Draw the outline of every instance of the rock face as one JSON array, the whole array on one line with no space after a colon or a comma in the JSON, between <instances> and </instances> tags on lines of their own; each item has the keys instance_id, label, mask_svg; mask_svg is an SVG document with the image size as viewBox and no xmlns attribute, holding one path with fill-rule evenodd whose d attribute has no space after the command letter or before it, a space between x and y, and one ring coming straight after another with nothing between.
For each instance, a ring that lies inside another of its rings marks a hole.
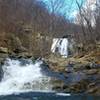
<instances>
[{"instance_id":1,"label":"rock face","mask_svg":"<svg viewBox=\"0 0 100 100\"><path fill-rule=\"evenodd\" d=\"M94 51L93 53L93 51L87 55L84 55L80 57L80 56L71 57L69 58L65 58L50 56L48 59L49 68L53 70L52 71L56 72L60 74L60 73L66 78L62 81L64 82L59 82L54 85L53 89L59 92L60 91L68 93L68 92L76 94L79 93L84 93L89 94L100 95L100 51ZM77 79L79 81L73 81ZM79 77L75 77L74 75L78 76ZM72 82L71 80L72 77ZM77 74L74 74L75 73ZM82 77L83 76L85 77Z\"/></svg>"}]
</instances>

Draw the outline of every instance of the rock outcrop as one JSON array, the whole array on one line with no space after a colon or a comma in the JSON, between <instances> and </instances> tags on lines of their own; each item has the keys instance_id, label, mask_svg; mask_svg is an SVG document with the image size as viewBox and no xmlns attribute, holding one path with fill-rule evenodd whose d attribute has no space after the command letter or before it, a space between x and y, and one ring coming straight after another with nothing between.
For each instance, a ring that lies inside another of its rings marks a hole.
<instances>
[{"instance_id":1,"label":"rock outcrop","mask_svg":"<svg viewBox=\"0 0 100 100\"><path fill-rule=\"evenodd\" d=\"M84 93L89 94L100 95L100 54L99 50L95 50L93 51L88 54L82 56L78 56L67 58L62 58L57 56L57 57L53 55L49 56L47 61L49 65L50 70L53 70L51 71L56 72L63 75L65 78L66 79L60 82L58 80L58 83L54 85L53 89L58 91L69 92L76 94L79 93ZM66 81L69 80L70 80L70 85L69 82ZM72 77L72 82L71 80ZM78 77L78 81L77 79Z\"/></svg>"}]
</instances>

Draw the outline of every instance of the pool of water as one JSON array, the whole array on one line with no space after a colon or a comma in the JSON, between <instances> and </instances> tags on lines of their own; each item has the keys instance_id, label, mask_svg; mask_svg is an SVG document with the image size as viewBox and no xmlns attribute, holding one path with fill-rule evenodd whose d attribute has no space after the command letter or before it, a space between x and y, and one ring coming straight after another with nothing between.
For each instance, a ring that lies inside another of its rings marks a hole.
<instances>
[{"instance_id":1,"label":"pool of water","mask_svg":"<svg viewBox=\"0 0 100 100\"><path fill-rule=\"evenodd\" d=\"M100 100L100 97L98 96L83 95L74 95L59 93L52 93L38 92L29 92L27 93L16 94L5 96L0 96L0 100Z\"/></svg>"}]
</instances>

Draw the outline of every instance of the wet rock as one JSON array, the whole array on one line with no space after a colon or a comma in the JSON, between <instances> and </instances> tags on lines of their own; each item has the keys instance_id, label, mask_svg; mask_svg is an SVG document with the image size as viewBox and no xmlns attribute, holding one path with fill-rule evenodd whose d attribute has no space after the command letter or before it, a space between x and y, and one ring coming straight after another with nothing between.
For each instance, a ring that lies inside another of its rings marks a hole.
<instances>
[{"instance_id":1,"label":"wet rock","mask_svg":"<svg viewBox=\"0 0 100 100\"><path fill-rule=\"evenodd\" d=\"M32 55L27 52L23 52L21 53L17 53L19 54L13 53L8 56L12 59L22 59L23 58L28 59L32 58Z\"/></svg>"},{"instance_id":2,"label":"wet rock","mask_svg":"<svg viewBox=\"0 0 100 100\"><path fill-rule=\"evenodd\" d=\"M8 56L8 54L2 53L0 53L0 58L7 58Z\"/></svg>"},{"instance_id":3,"label":"wet rock","mask_svg":"<svg viewBox=\"0 0 100 100\"><path fill-rule=\"evenodd\" d=\"M87 70L83 71L88 75L91 75L98 74L98 69L89 69L91 70Z\"/></svg>"},{"instance_id":4,"label":"wet rock","mask_svg":"<svg viewBox=\"0 0 100 100\"><path fill-rule=\"evenodd\" d=\"M68 73L65 73L63 74L65 78L68 78Z\"/></svg>"},{"instance_id":5,"label":"wet rock","mask_svg":"<svg viewBox=\"0 0 100 100\"><path fill-rule=\"evenodd\" d=\"M20 58L22 59L19 59L21 67L22 66L27 66L25 65L30 64L30 61L28 59Z\"/></svg>"},{"instance_id":6,"label":"wet rock","mask_svg":"<svg viewBox=\"0 0 100 100\"><path fill-rule=\"evenodd\" d=\"M70 68L74 67L75 63L73 61L69 61L67 65L67 67L71 67Z\"/></svg>"},{"instance_id":7,"label":"wet rock","mask_svg":"<svg viewBox=\"0 0 100 100\"><path fill-rule=\"evenodd\" d=\"M73 68L67 67L66 69L65 67L65 72L68 73L69 73L73 72Z\"/></svg>"},{"instance_id":8,"label":"wet rock","mask_svg":"<svg viewBox=\"0 0 100 100\"><path fill-rule=\"evenodd\" d=\"M68 93L70 92L70 86L66 84L64 84L62 88L63 90L63 92Z\"/></svg>"},{"instance_id":9,"label":"wet rock","mask_svg":"<svg viewBox=\"0 0 100 100\"><path fill-rule=\"evenodd\" d=\"M61 89L61 86L56 86L51 89L58 91L61 91L62 87Z\"/></svg>"},{"instance_id":10,"label":"wet rock","mask_svg":"<svg viewBox=\"0 0 100 100\"><path fill-rule=\"evenodd\" d=\"M0 64L0 82L2 80L3 74L2 64Z\"/></svg>"},{"instance_id":11,"label":"wet rock","mask_svg":"<svg viewBox=\"0 0 100 100\"><path fill-rule=\"evenodd\" d=\"M54 66L58 66L58 63L56 62L52 62L51 65Z\"/></svg>"},{"instance_id":12,"label":"wet rock","mask_svg":"<svg viewBox=\"0 0 100 100\"><path fill-rule=\"evenodd\" d=\"M3 76L3 72L2 65L3 65L5 60L8 56L8 54L3 52L1 53L0 51L0 82ZM5 51L6 53L6 48Z\"/></svg>"},{"instance_id":13,"label":"wet rock","mask_svg":"<svg viewBox=\"0 0 100 100\"><path fill-rule=\"evenodd\" d=\"M8 58L8 54L2 53L0 53L0 65L3 65L6 58Z\"/></svg>"},{"instance_id":14,"label":"wet rock","mask_svg":"<svg viewBox=\"0 0 100 100\"><path fill-rule=\"evenodd\" d=\"M27 52L22 52L20 53L19 53L17 57L18 59L23 58L29 58L29 56L32 56Z\"/></svg>"},{"instance_id":15,"label":"wet rock","mask_svg":"<svg viewBox=\"0 0 100 100\"><path fill-rule=\"evenodd\" d=\"M90 83L88 86L88 88L92 88L96 86L96 83L92 82L94 83Z\"/></svg>"},{"instance_id":16,"label":"wet rock","mask_svg":"<svg viewBox=\"0 0 100 100\"><path fill-rule=\"evenodd\" d=\"M19 48L13 50L14 53L18 53L27 52L27 49L23 47Z\"/></svg>"},{"instance_id":17,"label":"wet rock","mask_svg":"<svg viewBox=\"0 0 100 100\"><path fill-rule=\"evenodd\" d=\"M8 48L2 47L0 47L0 53L8 53Z\"/></svg>"},{"instance_id":18,"label":"wet rock","mask_svg":"<svg viewBox=\"0 0 100 100\"><path fill-rule=\"evenodd\" d=\"M89 84L87 89L86 93L90 94L94 94L98 95L99 94L100 95L100 81L98 79L99 82L95 81L97 82L93 82Z\"/></svg>"},{"instance_id":19,"label":"wet rock","mask_svg":"<svg viewBox=\"0 0 100 100\"><path fill-rule=\"evenodd\" d=\"M74 84L70 85L70 92L75 93L84 93L86 91L87 87L87 86L89 82L88 80L83 80L79 82Z\"/></svg>"},{"instance_id":20,"label":"wet rock","mask_svg":"<svg viewBox=\"0 0 100 100\"><path fill-rule=\"evenodd\" d=\"M3 65L5 60L8 56L8 54L4 53L0 53L0 82L3 76L3 72L2 65Z\"/></svg>"},{"instance_id":21,"label":"wet rock","mask_svg":"<svg viewBox=\"0 0 100 100\"><path fill-rule=\"evenodd\" d=\"M67 84L64 84L62 88L65 90L65 89L69 88Z\"/></svg>"},{"instance_id":22,"label":"wet rock","mask_svg":"<svg viewBox=\"0 0 100 100\"><path fill-rule=\"evenodd\" d=\"M13 53L15 52L10 52L8 56L9 56L10 59L17 59L17 54Z\"/></svg>"},{"instance_id":23,"label":"wet rock","mask_svg":"<svg viewBox=\"0 0 100 100\"><path fill-rule=\"evenodd\" d=\"M96 68L100 68L100 64L92 63L91 62L90 67L91 69Z\"/></svg>"},{"instance_id":24,"label":"wet rock","mask_svg":"<svg viewBox=\"0 0 100 100\"><path fill-rule=\"evenodd\" d=\"M89 69L87 70L92 69L91 64L90 62L78 62L76 63L75 63L74 67L73 67L75 71L79 71Z\"/></svg>"},{"instance_id":25,"label":"wet rock","mask_svg":"<svg viewBox=\"0 0 100 100\"><path fill-rule=\"evenodd\" d=\"M52 81L53 86L52 89L56 91L60 91L61 92L63 90L64 82L60 80L54 79Z\"/></svg>"},{"instance_id":26,"label":"wet rock","mask_svg":"<svg viewBox=\"0 0 100 100\"><path fill-rule=\"evenodd\" d=\"M96 93L98 91L98 87L92 87L94 88L90 88L89 91L88 89L86 93L92 94L90 93ZM100 88L99 87L99 89L100 89Z\"/></svg>"},{"instance_id":27,"label":"wet rock","mask_svg":"<svg viewBox=\"0 0 100 100\"><path fill-rule=\"evenodd\" d=\"M23 89L30 89L31 87L30 88L31 84L32 83L25 83L23 87Z\"/></svg>"},{"instance_id":28,"label":"wet rock","mask_svg":"<svg viewBox=\"0 0 100 100\"><path fill-rule=\"evenodd\" d=\"M63 66L51 66L49 65L50 70L52 70L52 71L61 73L65 72L65 67Z\"/></svg>"}]
</instances>

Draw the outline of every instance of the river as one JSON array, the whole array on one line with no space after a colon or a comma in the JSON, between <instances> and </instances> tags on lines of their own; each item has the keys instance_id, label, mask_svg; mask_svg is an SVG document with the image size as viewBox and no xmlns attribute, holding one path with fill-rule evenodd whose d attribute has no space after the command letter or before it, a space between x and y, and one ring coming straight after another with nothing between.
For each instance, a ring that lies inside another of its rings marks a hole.
<instances>
[{"instance_id":1,"label":"river","mask_svg":"<svg viewBox=\"0 0 100 100\"><path fill-rule=\"evenodd\" d=\"M85 95L71 95L71 96L66 94L56 93L51 93L47 92L49 93L41 92L29 92L27 93L23 93L14 95L13 93L13 95L5 96L0 96L0 100L100 100L99 96L91 96L87 95L89 96Z\"/></svg>"},{"instance_id":2,"label":"river","mask_svg":"<svg viewBox=\"0 0 100 100\"><path fill-rule=\"evenodd\" d=\"M7 58L3 66L2 65L3 71L3 75L2 79L0 83L0 100L99 100L99 97L97 96L91 96L81 95L79 94L75 95L68 93L59 93L56 91L52 90L53 84L51 81L53 76L51 78L47 73L51 74L58 77L63 78L63 77L55 73L51 73L46 70L47 72L46 74L45 71L43 71L45 67L43 69L43 61L39 60L37 60L33 63L31 59L13 59Z\"/></svg>"}]
</instances>

